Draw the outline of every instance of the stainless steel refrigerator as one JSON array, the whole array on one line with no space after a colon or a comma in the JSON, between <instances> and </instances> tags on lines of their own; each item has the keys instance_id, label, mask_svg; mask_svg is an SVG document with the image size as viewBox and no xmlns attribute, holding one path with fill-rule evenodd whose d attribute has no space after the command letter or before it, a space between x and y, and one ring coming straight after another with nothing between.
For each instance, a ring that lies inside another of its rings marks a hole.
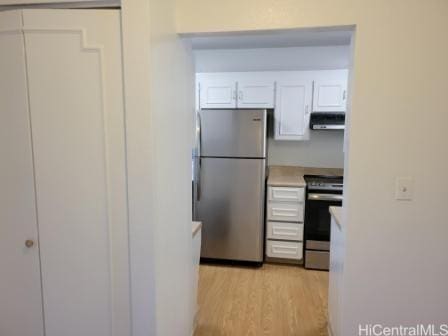
<instances>
[{"instance_id":1,"label":"stainless steel refrigerator","mask_svg":"<svg viewBox=\"0 0 448 336\"><path fill-rule=\"evenodd\" d=\"M263 262L264 210L265 178L266 160L266 129L267 115L266 110L240 109L217 110L199 110L197 125L197 144L194 180L194 218L203 222L201 257L207 258L259 262Z\"/></svg>"}]
</instances>

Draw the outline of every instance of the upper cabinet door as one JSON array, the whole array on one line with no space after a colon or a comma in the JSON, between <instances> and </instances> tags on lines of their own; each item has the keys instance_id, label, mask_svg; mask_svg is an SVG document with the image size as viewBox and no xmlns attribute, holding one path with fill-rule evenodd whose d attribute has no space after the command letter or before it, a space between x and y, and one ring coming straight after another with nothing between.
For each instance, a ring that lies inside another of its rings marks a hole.
<instances>
[{"instance_id":1,"label":"upper cabinet door","mask_svg":"<svg viewBox=\"0 0 448 336\"><path fill-rule=\"evenodd\" d=\"M30 107L38 214L41 266L46 336L113 336L130 335L129 278L124 123L122 73L120 33L120 12L115 10L24 10L23 17L27 58Z\"/></svg>"},{"instance_id":2,"label":"upper cabinet door","mask_svg":"<svg viewBox=\"0 0 448 336\"><path fill-rule=\"evenodd\" d=\"M209 109L220 108L224 109L229 108L236 108L237 104L236 95L236 81L229 79L204 79L199 82L200 94L200 109Z\"/></svg>"},{"instance_id":3,"label":"upper cabinet door","mask_svg":"<svg viewBox=\"0 0 448 336\"><path fill-rule=\"evenodd\" d=\"M238 101L237 106L240 108L274 108L274 81L260 80L238 80Z\"/></svg>"},{"instance_id":4,"label":"upper cabinet door","mask_svg":"<svg viewBox=\"0 0 448 336\"><path fill-rule=\"evenodd\" d=\"M0 13L0 153L1 160L0 177L0 268L1 272L0 287L0 336L44 336L42 310L38 231L37 225L33 168L30 123L28 105L27 79L23 33L21 31L21 11ZM33 246L25 245L27 239L34 242Z\"/></svg>"},{"instance_id":5,"label":"upper cabinet door","mask_svg":"<svg viewBox=\"0 0 448 336\"><path fill-rule=\"evenodd\" d=\"M313 112L346 112L347 90L347 80L346 76L336 80L316 80L314 84Z\"/></svg>"},{"instance_id":6,"label":"upper cabinet door","mask_svg":"<svg viewBox=\"0 0 448 336\"><path fill-rule=\"evenodd\" d=\"M305 140L309 139L309 116L312 98L312 80L282 80L277 82L276 106L275 111L275 140Z\"/></svg>"}]
</instances>

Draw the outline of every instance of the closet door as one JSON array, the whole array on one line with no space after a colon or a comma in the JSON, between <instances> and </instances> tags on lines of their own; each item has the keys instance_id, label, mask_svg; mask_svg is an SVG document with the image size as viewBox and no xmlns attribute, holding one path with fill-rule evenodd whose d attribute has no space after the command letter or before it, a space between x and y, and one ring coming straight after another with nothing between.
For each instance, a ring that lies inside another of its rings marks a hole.
<instances>
[{"instance_id":1,"label":"closet door","mask_svg":"<svg viewBox=\"0 0 448 336\"><path fill-rule=\"evenodd\" d=\"M36 189L39 227L43 296L46 336L130 336L128 246L123 100L122 95L120 28L119 12L115 10L25 10L23 15L28 71L32 135L35 161Z\"/></svg>"},{"instance_id":2,"label":"closet door","mask_svg":"<svg viewBox=\"0 0 448 336\"><path fill-rule=\"evenodd\" d=\"M38 238L36 214L31 142L23 35L21 31L21 12L0 12L0 158L1 162L0 175L0 336L43 336L43 326Z\"/></svg>"}]
</instances>

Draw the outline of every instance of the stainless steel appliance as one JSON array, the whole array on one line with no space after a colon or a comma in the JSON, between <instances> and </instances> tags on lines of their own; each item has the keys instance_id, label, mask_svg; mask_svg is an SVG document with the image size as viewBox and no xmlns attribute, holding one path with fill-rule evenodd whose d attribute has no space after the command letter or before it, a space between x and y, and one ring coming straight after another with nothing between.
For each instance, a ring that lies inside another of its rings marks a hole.
<instances>
[{"instance_id":1,"label":"stainless steel appliance","mask_svg":"<svg viewBox=\"0 0 448 336\"><path fill-rule=\"evenodd\" d=\"M310 118L310 128L313 130L345 130L345 112L312 112Z\"/></svg>"},{"instance_id":2,"label":"stainless steel appliance","mask_svg":"<svg viewBox=\"0 0 448 336\"><path fill-rule=\"evenodd\" d=\"M264 208L266 153L266 110L239 109L219 110L200 110L197 123L198 145L194 184L195 188L195 219L203 222L201 257L206 258L258 262L263 262Z\"/></svg>"},{"instance_id":3,"label":"stainless steel appliance","mask_svg":"<svg viewBox=\"0 0 448 336\"><path fill-rule=\"evenodd\" d=\"M338 177L306 175L305 179L307 183L305 210L304 234L305 238L305 268L313 269L328 270L329 265L331 218L329 211L329 206L341 206L343 199L343 177Z\"/></svg>"}]
</instances>

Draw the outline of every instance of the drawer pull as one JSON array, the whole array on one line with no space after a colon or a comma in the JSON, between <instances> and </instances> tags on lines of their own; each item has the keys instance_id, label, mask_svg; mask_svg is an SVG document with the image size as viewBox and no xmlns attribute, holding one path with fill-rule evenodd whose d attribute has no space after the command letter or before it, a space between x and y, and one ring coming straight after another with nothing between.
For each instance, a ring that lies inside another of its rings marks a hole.
<instances>
[{"instance_id":1,"label":"drawer pull","mask_svg":"<svg viewBox=\"0 0 448 336\"><path fill-rule=\"evenodd\" d=\"M297 200L298 198L298 196L296 195L289 195L285 194L281 195L281 194L279 195L274 191L273 197L276 198L281 198L286 199Z\"/></svg>"},{"instance_id":2,"label":"drawer pull","mask_svg":"<svg viewBox=\"0 0 448 336\"><path fill-rule=\"evenodd\" d=\"M273 258L282 258L295 260L299 260L303 258L303 244L300 242L295 242L279 241L267 240L266 256Z\"/></svg>"},{"instance_id":3,"label":"drawer pull","mask_svg":"<svg viewBox=\"0 0 448 336\"><path fill-rule=\"evenodd\" d=\"M292 241L303 241L303 224L298 223L286 222L277 222L267 221L267 239L274 239ZM281 245L277 243L276 246Z\"/></svg>"},{"instance_id":4,"label":"drawer pull","mask_svg":"<svg viewBox=\"0 0 448 336\"><path fill-rule=\"evenodd\" d=\"M273 253L284 254L292 255L296 255L297 249L297 247L281 246L277 246L273 245L272 248Z\"/></svg>"},{"instance_id":5,"label":"drawer pull","mask_svg":"<svg viewBox=\"0 0 448 336\"><path fill-rule=\"evenodd\" d=\"M269 220L285 222L303 222L303 206L298 203L285 203L269 202L267 207L268 207L267 211L268 219Z\"/></svg>"},{"instance_id":6,"label":"drawer pull","mask_svg":"<svg viewBox=\"0 0 448 336\"><path fill-rule=\"evenodd\" d=\"M273 215L275 216L279 216L294 217L298 216L298 212L297 210L278 208L272 208Z\"/></svg>"},{"instance_id":7,"label":"drawer pull","mask_svg":"<svg viewBox=\"0 0 448 336\"><path fill-rule=\"evenodd\" d=\"M296 236L299 230L298 229L280 228L273 228L273 234L275 235L292 236Z\"/></svg>"},{"instance_id":8,"label":"drawer pull","mask_svg":"<svg viewBox=\"0 0 448 336\"><path fill-rule=\"evenodd\" d=\"M298 188L278 187L269 187L269 200L274 201L285 201L292 202L303 203L304 197L304 189L302 188Z\"/></svg>"}]
</instances>

